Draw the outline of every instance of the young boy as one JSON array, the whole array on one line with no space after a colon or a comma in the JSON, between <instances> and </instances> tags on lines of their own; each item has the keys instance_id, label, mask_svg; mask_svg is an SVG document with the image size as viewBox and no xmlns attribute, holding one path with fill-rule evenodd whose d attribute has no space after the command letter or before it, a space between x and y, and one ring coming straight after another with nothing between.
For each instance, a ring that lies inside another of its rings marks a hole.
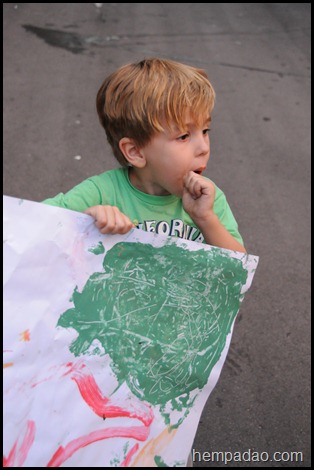
<instances>
[{"instance_id":1,"label":"young boy","mask_svg":"<svg viewBox=\"0 0 314 470\"><path fill-rule=\"evenodd\" d=\"M123 66L106 78L98 91L96 103L98 115L114 154L122 167L87 179L65 194L61 193L55 197L44 201L45 203L84 212L94 217L96 225L102 233L123 234L135 226L144 230L183 238L241 252L245 251L238 227L224 194L211 180L203 176L209 160L210 152L209 132L212 110L214 106L215 92L204 71L193 67L169 60L153 58Z\"/></svg>"},{"instance_id":2,"label":"young boy","mask_svg":"<svg viewBox=\"0 0 314 470\"><path fill-rule=\"evenodd\" d=\"M212 181L202 175L208 164L210 153L209 130L215 97L215 92L204 71L174 61L152 58L123 66L106 78L97 94L97 112L115 156L122 167L87 179L65 194L61 193L51 199L46 199L45 203L84 212L94 217L96 225L102 233L123 234L135 226L148 231L179 237L241 252L245 251L238 227L224 194ZM187 466L193 466L190 455Z\"/></svg>"}]
</instances>

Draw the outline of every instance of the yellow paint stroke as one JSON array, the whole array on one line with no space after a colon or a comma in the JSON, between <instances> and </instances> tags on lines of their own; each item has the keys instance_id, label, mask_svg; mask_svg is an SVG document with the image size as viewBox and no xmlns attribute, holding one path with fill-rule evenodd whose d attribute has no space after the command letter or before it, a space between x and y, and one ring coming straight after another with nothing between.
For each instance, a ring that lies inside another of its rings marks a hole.
<instances>
[{"instance_id":1,"label":"yellow paint stroke","mask_svg":"<svg viewBox=\"0 0 314 470\"><path fill-rule=\"evenodd\" d=\"M155 438L150 440L143 448L139 453L134 461L130 466L133 467L157 467L154 458L157 455L161 455L165 448L169 446L170 442L174 437L176 435L177 429L171 429L167 427Z\"/></svg>"},{"instance_id":2,"label":"yellow paint stroke","mask_svg":"<svg viewBox=\"0 0 314 470\"><path fill-rule=\"evenodd\" d=\"M8 362L10 363L4 363L3 365L3 369L9 367L13 366L13 362Z\"/></svg>"},{"instance_id":3,"label":"yellow paint stroke","mask_svg":"<svg viewBox=\"0 0 314 470\"><path fill-rule=\"evenodd\" d=\"M26 341L24 342L30 341L30 332L28 328L27 330L25 330L21 333L20 334L21 338L19 339L22 341Z\"/></svg>"}]
</instances>

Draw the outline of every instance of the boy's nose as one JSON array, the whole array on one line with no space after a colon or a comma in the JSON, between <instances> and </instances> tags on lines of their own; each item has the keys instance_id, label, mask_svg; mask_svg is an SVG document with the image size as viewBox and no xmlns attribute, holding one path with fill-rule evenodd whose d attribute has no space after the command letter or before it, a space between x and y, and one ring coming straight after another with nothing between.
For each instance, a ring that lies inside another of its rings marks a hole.
<instances>
[{"instance_id":1,"label":"boy's nose","mask_svg":"<svg viewBox=\"0 0 314 470\"><path fill-rule=\"evenodd\" d=\"M201 140L200 138L197 145L197 153L196 151L197 156L203 156L209 153L210 146L209 141L209 139L204 139L204 136Z\"/></svg>"}]
</instances>

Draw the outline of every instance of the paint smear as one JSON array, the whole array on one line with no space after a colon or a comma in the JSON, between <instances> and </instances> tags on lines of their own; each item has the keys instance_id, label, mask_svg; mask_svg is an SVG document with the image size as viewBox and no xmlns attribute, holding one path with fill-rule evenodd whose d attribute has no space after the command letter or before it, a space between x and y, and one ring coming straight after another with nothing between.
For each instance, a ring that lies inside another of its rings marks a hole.
<instances>
[{"instance_id":1,"label":"paint smear","mask_svg":"<svg viewBox=\"0 0 314 470\"><path fill-rule=\"evenodd\" d=\"M242 299L241 290L247 279L248 274L240 261L219 249L190 251L173 244L155 248L148 244L120 242L108 251L103 261L104 271L92 274L80 293L76 288L71 296L74 306L59 317L58 325L67 328L74 328L79 335L69 348L75 356L85 355L95 339L102 343L105 353L111 357L111 367L120 385L125 382L137 398L159 406L162 413L167 403L171 403L172 410L183 411L193 405L194 398L190 400L190 392L204 387L214 366L220 358Z\"/></svg>"},{"instance_id":2,"label":"paint smear","mask_svg":"<svg viewBox=\"0 0 314 470\"><path fill-rule=\"evenodd\" d=\"M15 442L8 456L8 457L3 456L3 467L22 467L27 457L29 451L34 441L35 437L35 425L34 421L30 420L27 423L25 433L21 434Z\"/></svg>"},{"instance_id":3,"label":"paint smear","mask_svg":"<svg viewBox=\"0 0 314 470\"><path fill-rule=\"evenodd\" d=\"M83 399L94 412L96 414L104 419L108 418L123 417L128 417L138 419L148 426L152 423L154 416L151 408L146 405L142 402L139 402L141 406L136 408L136 404L133 404L133 410L126 409L114 403L114 400L107 397L103 396L92 374L87 374L77 373L72 376L72 378L76 383Z\"/></svg>"},{"instance_id":4,"label":"paint smear","mask_svg":"<svg viewBox=\"0 0 314 470\"><path fill-rule=\"evenodd\" d=\"M10 367L11 367L15 364L12 362L7 362L9 363L4 363L3 365L3 369Z\"/></svg>"},{"instance_id":5,"label":"paint smear","mask_svg":"<svg viewBox=\"0 0 314 470\"><path fill-rule=\"evenodd\" d=\"M92 432L85 436L82 436L69 442L65 447L60 446L50 461L48 462L47 467L56 467L61 465L68 459L78 450L97 441L105 439L118 437L135 439L141 441L145 441L147 438L149 433L148 429L143 426L133 426L129 427L119 427L101 430Z\"/></svg>"},{"instance_id":6,"label":"paint smear","mask_svg":"<svg viewBox=\"0 0 314 470\"><path fill-rule=\"evenodd\" d=\"M105 251L105 249L102 243L103 242L99 242L96 246L90 248L88 251L96 255L103 254Z\"/></svg>"},{"instance_id":7,"label":"paint smear","mask_svg":"<svg viewBox=\"0 0 314 470\"><path fill-rule=\"evenodd\" d=\"M177 429L172 429L167 427L155 438L151 439L142 449L136 457L133 463L132 461L131 467L157 467L161 461L160 456L166 449L169 445L177 433ZM168 466L167 464L163 466Z\"/></svg>"},{"instance_id":8,"label":"paint smear","mask_svg":"<svg viewBox=\"0 0 314 470\"><path fill-rule=\"evenodd\" d=\"M22 341L26 342L30 341L30 332L28 328L27 330L26 330L21 333L20 334L20 341Z\"/></svg>"}]
</instances>

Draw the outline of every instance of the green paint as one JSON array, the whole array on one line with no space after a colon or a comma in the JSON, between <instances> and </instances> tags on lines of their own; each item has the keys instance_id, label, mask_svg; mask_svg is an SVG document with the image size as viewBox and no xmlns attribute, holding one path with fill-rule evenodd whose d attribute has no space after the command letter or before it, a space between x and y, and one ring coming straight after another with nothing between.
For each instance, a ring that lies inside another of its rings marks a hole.
<instances>
[{"instance_id":1,"label":"green paint","mask_svg":"<svg viewBox=\"0 0 314 470\"><path fill-rule=\"evenodd\" d=\"M99 241L98 245L92 247L87 251L89 251L94 254L96 255L103 254L105 251L105 249L101 241L100 243Z\"/></svg>"},{"instance_id":2,"label":"green paint","mask_svg":"<svg viewBox=\"0 0 314 470\"><path fill-rule=\"evenodd\" d=\"M155 456L154 458L155 464L156 462L157 467L168 467L168 466L163 460L160 456Z\"/></svg>"},{"instance_id":3,"label":"green paint","mask_svg":"<svg viewBox=\"0 0 314 470\"><path fill-rule=\"evenodd\" d=\"M74 307L61 314L58 325L67 328L74 328L79 335L69 348L75 356L86 354L93 341L97 338L111 359L111 367L120 385L125 382L137 397L159 406L167 421L165 405L169 402L173 410L188 410L195 400L190 398L190 392L204 387L214 366L219 359L226 343L226 339L239 308L242 297L240 293L248 275L240 260L230 257L228 253L215 248L209 251L201 250L193 252L172 244L156 248L147 244L120 242L109 250L104 259L104 271L92 274L81 292L75 289L72 298Z\"/></svg>"},{"instance_id":4,"label":"green paint","mask_svg":"<svg viewBox=\"0 0 314 470\"><path fill-rule=\"evenodd\" d=\"M166 412L166 404L160 406L160 412L164 419L165 424L167 424L171 429L178 428L187 416L194 403L196 396L191 398L189 393L185 393L187 394L182 395L171 400L171 409L174 410L181 411L185 409L185 412L181 418L175 424L171 424L171 419L170 412Z\"/></svg>"},{"instance_id":5,"label":"green paint","mask_svg":"<svg viewBox=\"0 0 314 470\"><path fill-rule=\"evenodd\" d=\"M157 467L169 467L169 465L167 465L161 457L162 456L155 456L154 458L155 464L156 462ZM174 467L182 467L184 465L184 461L183 460L181 461L177 461L171 466Z\"/></svg>"}]
</instances>

